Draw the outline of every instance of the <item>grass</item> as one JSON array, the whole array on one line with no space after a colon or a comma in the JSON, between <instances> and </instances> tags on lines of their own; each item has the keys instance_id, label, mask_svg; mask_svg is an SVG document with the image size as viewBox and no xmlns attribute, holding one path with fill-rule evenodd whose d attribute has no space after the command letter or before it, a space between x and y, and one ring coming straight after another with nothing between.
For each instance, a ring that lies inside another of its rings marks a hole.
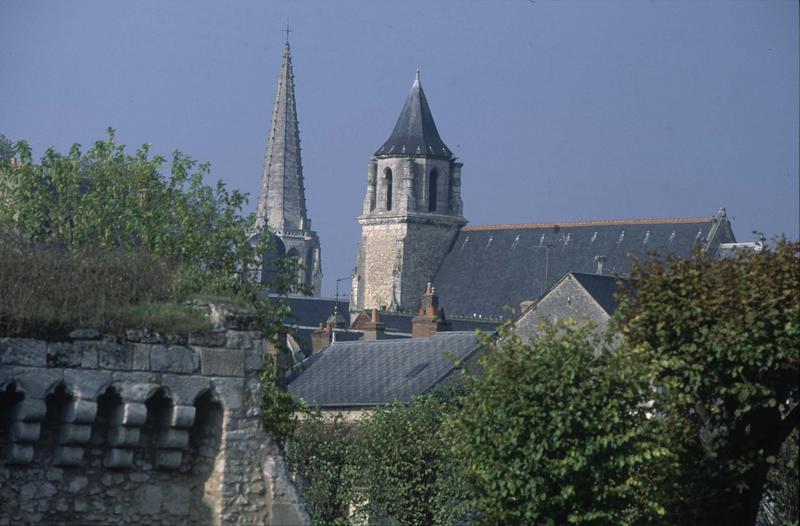
<instances>
[{"instance_id":1,"label":"grass","mask_svg":"<svg viewBox=\"0 0 800 526\"><path fill-rule=\"evenodd\" d=\"M33 244L8 234L0 234L0 336L19 336L60 337L78 328L92 328L106 332L120 332L124 329L145 329L167 333L205 332L211 329L211 325L200 312L187 305L184 298L176 297L174 271L166 264L139 250L99 249L85 250L67 249L61 246ZM231 303L240 303L228 298Z\"/></svg>"}]
</instances>

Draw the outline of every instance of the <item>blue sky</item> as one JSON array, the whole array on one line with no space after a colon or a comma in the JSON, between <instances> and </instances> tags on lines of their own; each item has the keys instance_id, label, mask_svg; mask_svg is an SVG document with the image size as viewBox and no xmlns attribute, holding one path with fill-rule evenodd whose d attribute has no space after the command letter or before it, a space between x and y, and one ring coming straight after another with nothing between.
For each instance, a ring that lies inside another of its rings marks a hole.
<instances>
[{"instance_id":1,"label":"blue sky","mask_svg":"<svg viewBox=\"0 0 800 526\"><path fill-rule=\"evenodd\" d=\"M798 5L795 1L548 2L543 0L462 2L274 1L40 1L0 0L0 134L29 141L38 156L50 145L64 151L74 142L85 144L103 137L109 125L131 149L149 141L154 152L168 154L175 149L212 164L212 175L251 195L251 209L255 208L287 17L290 24L309 214L322 242L325 295L333 295L334 279L351 274L360 230L356 221L364 194L368 158L390 133L418 68L442 138L463 162L464 213L472 225L579 220L706 216L725 206L739 241L751 241L753 230L798 237L799 154Z\"/></svg>"}]
</instances>

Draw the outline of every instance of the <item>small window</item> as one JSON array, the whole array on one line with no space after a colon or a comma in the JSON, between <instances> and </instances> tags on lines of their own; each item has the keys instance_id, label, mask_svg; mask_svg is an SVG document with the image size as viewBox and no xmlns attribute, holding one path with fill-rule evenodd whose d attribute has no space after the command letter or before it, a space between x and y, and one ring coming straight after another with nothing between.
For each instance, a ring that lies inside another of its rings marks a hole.
<instances>
[{"instance_id":1,"label":"small window","mask_svg":"<svg viewBox=\"0 0 800 526\"><path fill-rule=\"evenodd\" d=\"M392 204L393 196L393 178L391 169L387 167L384 173L384 183L386 191L386 198L385 202L387 211L391 211L393 203Z\"/></svg>"},{"instance_id":2,"label":"small window","mask_svg":"<svg viewBox=\"0 0 800 526\"><path fill-rule=\"evenodd\" d=\"M433 212L437 211L437 196L438 176L438 172L435 168L430 172L429 181L428 204L428 211Z\"/></svg>"}]
</instances>

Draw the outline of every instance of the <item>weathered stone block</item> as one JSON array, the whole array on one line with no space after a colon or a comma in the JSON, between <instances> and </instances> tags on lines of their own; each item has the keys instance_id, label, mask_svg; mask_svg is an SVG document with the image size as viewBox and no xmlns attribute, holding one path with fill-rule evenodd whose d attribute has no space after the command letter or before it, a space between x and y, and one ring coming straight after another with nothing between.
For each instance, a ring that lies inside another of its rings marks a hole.
<instances>
[{"instance_id":1,"label":"weathered stone block","mask_svg":"<svg viewBox=\"0 0 800 526\"><path fill-rule=\"evenodd\" d=\"M92 345L83 345L83 351L81 365L82 368L87 368L92 369L98 367L98 353L96 347Z\"/></svg>"},{"instance_id":2,"label":"weathered stone block","mask_svg":"<svg viewBox=\"0 0 800 526\"><path fill-rule=\"evenodd\" d=\"M150 370L150 355L151 345L147 344L135 343L133 346L133 370Z\"/></svg>"},{"instance_id":3,"label":"weathered stone block","mask_svg":"<svg viewBox=\"0 0 800 526\"><path fill-rule=\"evenodd\" d=\"M203 392L211 387L211 383L210 379L202 376L183 376L168 374L163 374L161 385L169 390L173 400L176 405L185 405L189 406L194 404L197 397Z\"/></svg>"},{"instance_id":4,"label":"weathered stone block","mask_svg":"<svg viewBox=\"0 0 800 526\"><path fill-rule=\"evenodd\" d=\"M7 453L6 464L27 464L32 461L34 454L34 447L30 444L21 444L11 442L7 449Z\"/></svg>"},{"instance_id":5,"label":"weathered stone block","mask_svg":"<svg viewBox=\"0 0 800 526\"><path fill-rule=\"evenodd\" d=\"M266 346L259 344L254 349L246 350L246 358L245 367L246 373L249 373L262 370L264 363L264 358L266 354Z\"/></svg>"},{"instance_id":6,"label":"weathered stone block","mask_svg":"<svg viewBox=\"0 0 800 526\"><path fill-rule=\"evenodd\" d=\"M188 445L188 431L183 429L164 429L159 432L157 444L159 448L172 449L185 449Z\"/></svg>"},{"instance_id":7,"label":"weathered stone block","mask_svg":"<svg viewBox=\"0 0 800 526\"><path fill-rule=\"evenodd\" d=\"M224 407L229 410L240 410L243 404L244 378L222 378L214 377L212 382Z\"/></svg>"},{"instance_id":8,"label":"weathered stone block","mask_svg":"<svg viewBox=\"0 0 800 526\"><path fill-rule=\"evenodd\" d=\"M151 363L151 369L155 371L179 373L191 373L196 371L199 367L199 357L190 349L185 347L175 346L166 347L160 345L156 345L151 348L151 353L150 357Z\"/></svg>"},{"instance_id":9,"label":"weathered stone block","mask_svg":"<svg viewBox=\"0 0 800 526\"><path fill-rule=\"evenodd\" d=\"M44 399L52 388L64 379L63 369L47 369L36 367L8 366L4 366L0 368L0 381L7 382L12 381L17 384L17 391L21 391L25 393L26 398L40 399Z\"/></svg>"},{"instance_id":10,"label":"weathered stone block","mask_svg":"<svg viewBox=\"0 0 800 526\"><path fill-rule=\"evenodd\" d=\"M203 348L195 348L199 351L201 359L201 370L202 374L210 376L244 376L245 368L245 351L242 349L225 349Z\"/></svg>"},{"instance_id":11,"label":"weathered stone block","mask_svg":"<svg viewBox=\"0 0 800 526\"><path fill-rule=\"evenodd\" d=\"M67 445L82 444L88 443L91 437L91 425L64 424L61 428L59 434L59 443Z\"/></svg>"},{"instance_id":12,"label":"weathered stone block","mask_svg":"<svg viewBox=\"0 0 800 526\"><path fill-rule=\"evenodd\" d=\"M190 428L194 422L195 414L196 410L194 406L177 405L172 407L171 411L166 413L163 424L177 428Z\"/></svg>"},{"instance_id":13,"label":"weathered stone block","mask_svg":"<svg viewBox=\"0 0 800 526\"><path fill-rule=\"evenodd\" d=\"M97 409L97 403L88 400L76 399L66 405L62 420L64 423L83 424L89 424L93 422L95 418Z\"/></svg>"},{"instance_id":14,"label":"weathered stone block","mask_svg":"<svg viewBox=\"0 0 800 526\"><path fill-rule=\"evenodd\" d=\"M104 459L104 466L108 468L130 468L133 464L133 449L112 448L107 454Z\"/></svg>"},{"instance_id":15,"label":"weathered stone block","mask_svg":"<svg viewBox=\"0 0 800 526\"><path fill-rule=\"evenodd\" d=\"M252 331L236 331L228 330L225 346L230 349L252 349L254 346L254 342L260 339L260 333Z\"/></svg>"},{"instance_id":16,"label":"weathered stone block","mask_svg":"<svg viewBox=\"0 0 800 526\"><path fill-rule=\"evenodd\" d=\"M10 437L12 441L19 442L35 442L39 439L40 433L40 422L30 422L16 421L11 424L10 429Z\"/></svg>"},{"instance_id":17,"label":"weathered stone block","mask_svg":"<svg viewBox=\"0 0 800 526\"><path fill-rule=\"evenodd\" d=\"M147 515L153 515L161 512L162 496L161 488L155 485L146 485L139 488L135 498L136 513Z\"/></svg>"},{"instance_id":18,"label":"weathered stone block","mask_svg":"<svg viewBox=\"0 0 800 526\"><path fill-rule=\"evenodd\" d=\"M64 369L64 382L75 396L77 398L88 400L96 400L102 390L112 382L112 375L110 371L77 369Z\"/></svg>"},{"instance_id":19,"label":"weathered stone block","mask_svg":"<svg viewBox=\"0 0 800 526\"><path fill-rule=\"evenodd\" d=\"M88 477L80 475L75 477L69 481L66 488L68 492L72 493L76 493L84 489L88 484Z\"/></svg>"},{"instance_id":20,"label":"weathered stone block","mask_svg":"<svg viewBox=\"0 0 800 526\"><path fill-rule=\"evenodd\" d=\"M164 497L164 512L175 515L187 515L189 512L189 506L191 502L191 495L188 488L175 485L170 485L165 488Z\"/></svg>"},{"instance_id":21,"label":"weathered stone block","mask_svg":"<svg viewBox=\"0 0 800 526\"><path fill-rule=\"evenodd\" d=\"M182 452L177 450L159 450L156 452L155 465L156 468L165 469L175 469L180 466L182 459Z\"/></svg>"},{"instance_id":22,"label":"weathered stone block","mask_svg":"<svg viewBox=\"0 0 800 526\"><path fill-rule=\"evenodd\" d=\"M123 345L114 343L102 342L96 345L98 357L98 367L105 369L120 370L130 370L132 367L132 347L128 345Z\"/></svg>"},{"instance_id":23,"label":"weathered stone block","mask_svg":"<svg viewBox=\"0 0 800 526\"><path fill-rule=\"evenodd\" d=\"M40 421L45 417L46 411L46 405L44 401L30 398L27 398L20 401L13 406L11 413L11 421L24 421L29 422L36 421Z\"/></svg>"},{"instance_id":24,"label":"weathered stone block","mask_svg":"<svg viewBox=\"0 0 800 526\"><path fill-rule=\"evenodd\" d=\"M108 439L109 444L115 447L134 447L138 445L140 438L140 428L136 427L131 427L117 426L119 427L114 427L109 430Z\"/></svg>"},{"instance_id":25,"label":"weathered stone block","mask_svg":"<svg viewBox=\"0 0 800 526\"><path fill-rule=\"evenodd\" d=\"M85 448L73 446L59 446L56 451L54 459L54 464L68 466L76 466L81 464Z\"/></svg>"},{"instance_id":26,"label":"weathered stone block","mask_svg":"<svg viewBox=\"0 0 800 526\"><path fill-rule=\"evenodd\" d=\"M27 366L39 366L43 367L47 366L47 350L46 343L40 340L20 338L2 338L0 341L0 363Z\"/></svg>"},{"instance_id":27,"label":"weathered stone block","mask_svg":"<svg viewBox=\"0 0 800 526\"><path fill-rule=\"evenodd\" d=\"M144 424L146 420L147 412L146 405L141 403L124 403L117 406L113 409L110 421L112 426L140 426Z\"/></svg>"},{"instance_id":28,"label":"weathered stone block","mask_svg":"<svg viewBox=\"0 0 800 526\"><path fill-rule=\"evenodd\" d=\"M77 344L58 342L60 343L49 343L47 346L47 363L49 367L78 367L81 365L83 353L83 345Z\"/></svg>"},{"instance_id":29,"label":"weathered stone block","mask_svg":"<svg viewBox=\"0 0 800 526\"><path fill-rule=\"evenodd\" d=\"M69 335L70 339L77 340L93 340L101 338L101 333L94 329L79 329L72 331Z\"/></svg>"},{"instance_id":30,"label":"weathered stone block","mask_svg":"<svg viewBox=\"0 0 800 526\"><path fill-rule=\"evenodd\" d=\"M160 386L161 380L161 375L156 373L136 372L120 372L112 372L115 385L118 389L123 400L140 403L144 403L151 394Z\"/></svg>"}]
</instances>

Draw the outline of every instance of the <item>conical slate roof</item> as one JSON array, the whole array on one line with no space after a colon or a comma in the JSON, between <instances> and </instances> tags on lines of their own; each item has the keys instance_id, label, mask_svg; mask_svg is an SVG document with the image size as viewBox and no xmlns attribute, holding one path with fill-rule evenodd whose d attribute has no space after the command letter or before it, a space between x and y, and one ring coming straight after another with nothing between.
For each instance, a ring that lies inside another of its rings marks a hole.
<instances>
[{"instance_id":1,"label":"conical slate roof","mask_svg":"<svg viewBox=\"0 0 800 526\"><path fill-rule=\"evenodd\" d=\"M262 227L267 223L271 229L279 231L303 230L307 228L308 220L307 216L298 122L295 99L293 74L290 48L287 40L285 45L275 101L257 210L256 227Z\"/></svg>"},{"instance_id":2,"label":"conical slate roof","mask_svg":"<svg viewBox=\"0 0 800 526\"><path fill-rule=\"evenodd\" d=\"M454 155L441 139L433 118L425 95L421 85L418 69L412 88L390 137L375 153L376 156L399 155L422 155L449 158Z\"/></svg>"}]
</instances>

